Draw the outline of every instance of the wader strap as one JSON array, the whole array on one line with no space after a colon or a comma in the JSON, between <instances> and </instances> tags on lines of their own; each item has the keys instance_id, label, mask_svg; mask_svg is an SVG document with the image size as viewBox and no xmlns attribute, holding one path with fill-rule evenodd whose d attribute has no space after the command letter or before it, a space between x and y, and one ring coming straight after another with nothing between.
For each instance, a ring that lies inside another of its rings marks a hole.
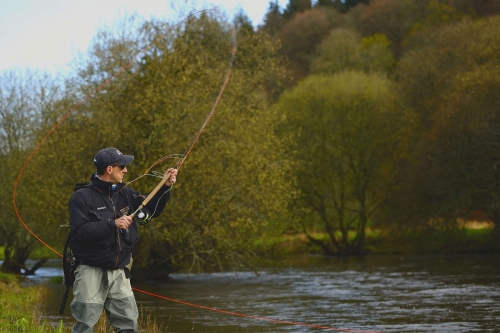
<instances>
[{"instance_id":1,"label":"wader strap","mask_svg":"<svg viewBox=\"0 0 500 333\"><path fill-rule=\"evenodd\" d=\"M108 289L109 285L109 282L107 273L107 269L103 268L102 271L103 271L103 275L102 279L104 287L104 289Z\"/></svg>"}]
</instances>

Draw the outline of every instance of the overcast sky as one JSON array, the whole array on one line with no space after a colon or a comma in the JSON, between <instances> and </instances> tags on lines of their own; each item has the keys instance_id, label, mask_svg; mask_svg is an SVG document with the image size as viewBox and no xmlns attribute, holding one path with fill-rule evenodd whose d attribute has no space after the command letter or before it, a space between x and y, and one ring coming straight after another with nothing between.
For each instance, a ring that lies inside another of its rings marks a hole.
<instances>
[{"instance_id":1,"label":"overcast sky","mask_svg":"<svg viewBox=\"0 0 500 333\"><path fill-rule=\"evenodd\" d=\"M70 62L78 51L82 52L86 51L92 38L99 28L112 26L121 19L132 14L136 14L147 19L154 17L165 19L171 21L178 17L173 7L202 9L211 8L215 5L222 9L231 19L240 8L249 16L255 26L261 23L269 4L269 0L213 0L207 1L183 0L33 0L0 0L0 71L12 69L26 68L47 70L53 72L65 70L65 66ZM278 0L281 7L285 7L289 0Z\"/></svg>"}]
</instances>

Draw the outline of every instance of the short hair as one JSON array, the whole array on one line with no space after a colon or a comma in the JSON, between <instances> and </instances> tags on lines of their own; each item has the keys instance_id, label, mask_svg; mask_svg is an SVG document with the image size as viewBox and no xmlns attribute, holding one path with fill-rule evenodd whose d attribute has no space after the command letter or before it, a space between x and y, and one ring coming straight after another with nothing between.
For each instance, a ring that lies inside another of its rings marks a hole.
<instances>
[{"instance_id":1,"label":"short hair","mask_svg":"<svg viewBox=\"0 0 500 333\"><path fill-rule=\"evenodd\" d=\"M104 174L106 172L107 166L105 168L101 168L97 169L97 174L100 176Z\"/></svg>"}]
</instances>

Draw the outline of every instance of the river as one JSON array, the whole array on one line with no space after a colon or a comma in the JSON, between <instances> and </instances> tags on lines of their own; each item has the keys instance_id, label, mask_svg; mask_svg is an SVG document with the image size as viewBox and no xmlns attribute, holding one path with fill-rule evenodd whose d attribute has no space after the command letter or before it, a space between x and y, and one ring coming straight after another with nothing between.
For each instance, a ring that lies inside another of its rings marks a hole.
<instances>
[{"instance_id":1,"label":"river","mask_svg":"<svg viewBox=\"0 0 500 333\"><path fill-rule=\"evenodd\" d=\"M320 256L305 256L288 258L286 264L279 267L262 269L257 276L251 272L234 272L211 274L172 274L168 280L136 284L135 288L177 300L226 311L233 314L216 312L149 296L139 292L135 292L138 305L149 310L166 332L319 332L328 330L306 326L313 325L332 328L331 331L360 332L500 332L500 255L461 255L457 256L369 256L362 258L327 258ZM41 268L31 280L42 281L48 277L62 274L57 261ZM294 323L283 324L265 320L263 318L281 320ZM71 322L68 306L64 318ZM252 318L243 315L257 316Z\"/></svg>"}]
</instances>

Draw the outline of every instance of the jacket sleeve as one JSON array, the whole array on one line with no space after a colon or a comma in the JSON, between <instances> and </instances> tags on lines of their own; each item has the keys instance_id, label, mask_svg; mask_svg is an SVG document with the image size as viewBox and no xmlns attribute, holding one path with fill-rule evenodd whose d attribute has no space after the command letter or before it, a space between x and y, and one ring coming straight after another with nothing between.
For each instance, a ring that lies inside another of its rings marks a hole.
<instances>
[{"instance_id":1,"label":"jacket sleeve","mask_svg":"<svg viewBox=\"0 0 500 333\"><path fill-rule=\"evenodd\" d=\"M74 193L69 202L70 225L72 234L75 240L79 244L88 244L93 243L105 237L110 237L110 234L115 231L114 220L110 221L109 219L103 220L91 221L89 214L89 208L86 203L85 196L80 190Z\"/></svg>"},{"instance_id":2,"label":"jacket sleeve","mask_svg":"<svg viewBox=\"0 0 500 333\"><path fill-rule=\"evenodd\" d=\"M165 185L161 187L159 191L155 194L145 207L149 213L153 214L151 218L156 218L161 214L170 198L170 187ZM134 191L134 200L133 205L137 208L140 206L147 196L148 195L143 195L136 191Z\"/></svg>"}]
</instances>

